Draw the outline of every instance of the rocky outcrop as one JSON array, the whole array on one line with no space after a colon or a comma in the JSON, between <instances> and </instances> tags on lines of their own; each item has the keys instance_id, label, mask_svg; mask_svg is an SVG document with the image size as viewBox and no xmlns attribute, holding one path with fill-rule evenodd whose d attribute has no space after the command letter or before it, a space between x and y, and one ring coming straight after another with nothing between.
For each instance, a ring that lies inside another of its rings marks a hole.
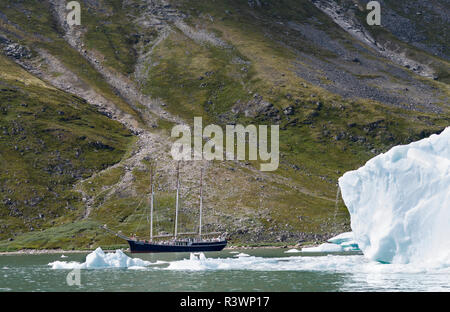
<instances>
[{"instance_id":1,"label":"rocky outcrop","mask_svg":"<svg viewBox=\"0 0 450 312\"><path fill-rule=\"evenodd\" d=\"M15 59L27 59L31 58L32 54L30 50L30 49L17 43L8 43L3 49L4 52L6 56L11 57Z\"/></svg>"},{"instance_id":2,"label":"rocky outcrop","mask_svg":"<svg viewBox=\"0 0 450 312\"><path fill-rule=\"evenodd\" d=\"M326 14L332 18L334 22L351 35L376 51L381 55L387 58L395 63L411 70L417 74L429 78L435 78L435 73L428 65L422 64L407 57L400 49L394 50L389 42L383 45L376 41L360 22L356 18L351 10L347 10L334 1L332 0L311 0L314 5Z\"/></svg>"},{"instance_id":3,"label":"rocky outcrop","mask_svg":"<svg viewBox=\"0 0 450 312\"><path fill-rule=\"evenodd\" d=\"M145 107L158 116L173 122L183 123L179 118L172 116L161 107L161 102L143 94L142 94L133 81L119 73L103 65L103 56L97 51L91 51L86 48L82 40L85 29L81 26L76 26L72 27L68 25L65 19L65 1L61 0L49 0L53 6L55 16L65 33L64 37L68 43L84 57L104 78L120 95L127 103L137 111L142 111L137 104L138 103ZM149 115L144 112L142 113L144 118Z\"/></svg>"},{"instance_id":4,"label":"rocky outcrop","mask_svg":"<svg viewBox=\"0 0 450 312\"><path fill-rule=\"evenodd\" d=\"M259 116L262 117L274 120L276 122L280 120L279 110L272 104L264 100L262 96L256 93L255 93L250 101L246 102L239 100L235 103L231 111L236 114L241 113L247 117L254 118Z\"/></svg>"}]
</instances>

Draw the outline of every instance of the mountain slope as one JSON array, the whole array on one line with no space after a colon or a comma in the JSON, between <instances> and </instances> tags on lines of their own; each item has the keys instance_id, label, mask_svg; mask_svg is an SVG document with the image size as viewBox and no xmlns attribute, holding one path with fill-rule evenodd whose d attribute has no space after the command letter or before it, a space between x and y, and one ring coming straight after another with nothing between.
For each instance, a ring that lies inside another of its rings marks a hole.
<instances>
[{"instance_id":1,"label":"mountain slope","mask_svg":"<svg viewBox=\"0 0 450 312\"><path fill-rule=\"evenodd\" d=\"M407 143L440 131L449 124L448 59L443 48L448 41L444 38L423 33L430 41L416 44L398 32L389 24L383 29L364 27L364 1L357 8L354 1L190 1L82 0L82 25L71 29L64 21L64 1L56 0L37 2L25 1L5 1L0 4L0 44L7 55L24 69L5 60L2 81L9 84L25 70L44 86L32 91L42 100L35 105L40 108L52 103L47 90L52 85L61 98L83 98L96 109L91 109L94 128L80 122L76 131L86 131L94 137L105 131L96 127L106 122L116 130L103 133L102 142L102 158L80 162L82 173L65 182L71 186L73 213L50 214L53 208L42 208L48 221L39 223L44 232L17 235L29 231L29 224L23 225L23 216L2 217L1 248L82 248L121 243L98 230L98 225L106 223L115 229L147 236L148 228L143 214L148 207L149 165L157 164L157 232L172 232L173 220L175 164L170 155L170 130L175 123L192 124L194 116L202 116L204 124L280 124L280 168L274 172L259 172L257 162L188 162L182 165L182 196L181 226L183 231L195 231L198 201L197 192L200 166L206 166L205 228L227 231L233 243L316 242L350 227L348 215L342 202L336 203L336 179L345 172L361 165L370 158L394 145ZM67 188L54 190L49 204L60 207ZM346 27L349 23L364 28L364 34L375 42L362 40ZM3 190L20 191L9 172L5 177ZM8 213L8 191L1 194L0 211ZM6 156L21 163L25 156L9 151ZM10 91L2 91L2 107L7 103ZM28 134L35 140L43 139L43 133L33 132ZM46 152L54 155L61 148L49 145ZM395 14L407 4L389 7ZM68 155L68 160L77 165L76 155ZM2 159L2 167L10 168L11 162ZM59 119L61 126L70 125L70 120ZM67 146L77 147L79 142L69 140ZM23 211L26 205L17 201L16 207ZM41 184L38 179L31 182L32 186ZM58 180L50 175L49 184Z\"/></svg>"},{"instance_id":2,"label":"mountain slope","mask_svg":"<svg viewBox=\"0 0 450 312\"><path fill-rule=\"evenodd\" d=\"M80 195L72 190L72 186L76 181L89 176L96 171L109 167L120 160L131 141L131 133L121 125L100 114L82 99L60 91L33 77L0 55L0 85L1 121L0 155L2 166L0 180L2 199L1 220L1 236L11 237L22 232L35 231L76 218L83 209Z\"/></svg>"}]
</instances>

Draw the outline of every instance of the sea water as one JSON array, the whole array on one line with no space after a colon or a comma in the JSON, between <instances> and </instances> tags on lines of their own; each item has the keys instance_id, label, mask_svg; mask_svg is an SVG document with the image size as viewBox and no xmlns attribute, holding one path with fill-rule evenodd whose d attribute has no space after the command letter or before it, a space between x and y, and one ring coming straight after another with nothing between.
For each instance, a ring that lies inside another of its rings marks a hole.
<instances>
[{"instance_id":1,"label":"sea water","mask_svg":"<svg viewBox=\"0 0 450 312\"><path fill-rule=\"evenodd\" d=\"M105 261L97 260L98 254L89 258L87 254L65 254L68 258L61 258L61 254L25 255L0 255L0 291L211 291L283 291L450 291L450 268L444 267L426 268L416 264L383 264L370 261L360 254L348 253L333 254L315 253L286 253L287 249L277 249L225 250L220 252L193 254L186 253L164 254L140 254L136 256L128 254L113 254L105 253ZM75 269L79 275L79 285L69 285L67 281L68 274L73 274ZM87 259L91 259L93 263L103 263L101 267L94 265L88 268Z\"/></svg>"}]
</instances>

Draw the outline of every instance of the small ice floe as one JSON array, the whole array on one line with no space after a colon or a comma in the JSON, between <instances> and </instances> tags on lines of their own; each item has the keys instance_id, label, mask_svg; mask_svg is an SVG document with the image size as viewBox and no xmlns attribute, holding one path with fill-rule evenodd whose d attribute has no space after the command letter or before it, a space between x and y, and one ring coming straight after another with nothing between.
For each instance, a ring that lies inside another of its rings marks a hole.
<instances>
[{"instance_id":1,"label":"small ice floe","mask_svg":"<svg viewBox=\"0 0 450 312\"><path fill-rule=\"evenodd\" d=\"M232 270L241 271L310 271L315 270L320 271L351 270L355 267L355 263L368 262L363 256L333 256L306 257L295 256L274 258L270 257L269 258L252 256L246 257L209 258L199 259L192 257L190 259L171 261L168 266L161 269L172 271L228 271Z\"/></svg>"},{"instance_id":2,"label":"small ice floe","mask_svg":"<svg viewBox=\"0 0 450 312\"><path fill-rule=\"evenodd\" d=\"M293 248L295 249L290 249L284 252L285 253L300 253L301 251L297 249Z\"/></svg>"},{"instance_id":3,"label":"small ice floe","mask_svg":"<svg viewBox=\"0 0 450 312\"><path fill-rule=\"evenodd\" d=\"M250 255L243 253L239 253L234 256L239 258L242 257L250 257Z\"/></svg>"},{"instance_id":4,"label":"small ice floe","mask_svg":"<svg viewBox=\"0 0 450 312\"><path fill-rule=\"evenodd\" d=\"M196 253L190 253L190 260L205 260L206 258L204 254L205 253L200 252L198 253L194 252Z\"/></svg>"},{"instance_id":5,"label":"small ice floe","mask_svg":"<svg viewBox=\"0 0 450 312\"><path fill-rule=\"evenodd\" d=\"M155 264L138 258L130 258L120 250L117 250L113 253L104 253L100 247L86 256L86 261L83 263L77 262L55 261L48 264L53 269L87 269L110 268L119 268L142 267L148 266Z\"/></svg>"},{"instance_id":6,"label":"small ice floe","mask_svg":"<svg viewBox=\"0 0 450 312\"><path fill-rule=\"evenodd\" d=\"M338 245L344 243L344 242L353 241L354 239L354 237L353 232L346 232L338 235L329 239L328 240L329 243L338 244Z\"/></svg>"},{"instance_id":7,"label":"small ice floe","mask_svg":"<svg viewBox=\"0 0 450 312\"><path fill-rule=\"evenodd\" d=\"M308 247L302 248L302 252L320 252L324 253L324 252L328 253L333 252L340 252L344 251L342 247L340 245L329 243L325 243L315 247Z\"/></svg>"},{"instance_id":8,"label":"small ice floe","mask_svg":"<svg viewBox=\"0 0 450 312\"><path fill-rule=\"evenodd\" d=\"M341 252L356 251L360 251L358 244L354 241L354 237L352 232L347 232L338 235L329 239L327 243L322 244L316 247L308 247L302 248L302 252L319 252L326 253Z\"/></svg>"},{"instance_id":9,"label":"small ice floe","mask_svg":"<svg viewBox=\"0 0 450 312\"><path fill-rule=\"evenodd\" d=\"M309 257L294 255L288 257L284 256L276 258L251 256L252 257L202 258L192 256L192 259L187 259L171 261L166 265L159 269L169 271L262 271L260 272L275 271L331 272L352 273L357 274L366 273L372 277L372 281L382 277L385 273L390 274L394 273L407 274L407 279L413 274L420 274L424 272L429 272L441 275L445 277L450 274L450 267L437 267L431 268L425 264L418 265L406 264L383 264L371 261L361 255L335 255L331 254L313 257ZM389 278L385 281L389 282Z\"/></svg>"}]
</instances>

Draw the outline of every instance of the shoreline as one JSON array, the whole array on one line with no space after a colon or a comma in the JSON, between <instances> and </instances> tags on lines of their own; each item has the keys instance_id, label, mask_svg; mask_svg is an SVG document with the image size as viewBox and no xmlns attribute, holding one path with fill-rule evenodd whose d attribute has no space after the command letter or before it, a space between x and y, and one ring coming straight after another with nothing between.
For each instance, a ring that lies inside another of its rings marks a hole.
<instances>
[{"instance_id":1,"label":"shoreline","mask_svg":"<svg viewBox=\"0 0 450 312\"><path fill-rule=\"evenodd\" d=\"M90 253L96 249L82 250L74 250L52 249L21 249L23 250L11 251L6 251L0 252L0 256L5 255L31 255L52 254L61 254ZM230 246L223 249L224 250L233 250L240 249L244 250L255 249L291 249L295 248L300 249L303 247L311 247L308 246L286 245L283 246L241 246L243 247L237 246ZM115 252L115 250L121 250L126 252L130 249L126 248L127 249L120 248L102 250L106 253L111 252Z\"/></svg>"}]
</instances>

